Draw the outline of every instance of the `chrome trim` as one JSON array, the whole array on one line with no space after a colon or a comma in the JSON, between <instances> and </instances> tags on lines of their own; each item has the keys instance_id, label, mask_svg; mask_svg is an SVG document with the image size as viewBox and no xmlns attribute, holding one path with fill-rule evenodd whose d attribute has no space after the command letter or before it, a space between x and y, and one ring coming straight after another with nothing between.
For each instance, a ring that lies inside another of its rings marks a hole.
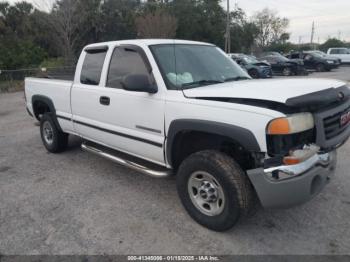
<instances>
[{"instance_id":1,"label":"chrome trim","mask_svg":"<svg viewBox=\"0 0 350 262\"><path fill-rule=\"evenodd\" d=\"M327 153L323 154L316 154L305 161L299 164L293 165L286 165L264 169L264 171L265 175L273 177L272 176L272 172L277 171L286 175L291 176L295 176L300 175L306 172L316 166L319 165L326 167L331 163L332 157L332 153Z\"/></svg>"},{"instance_id":2,"label":"chrome trim","mask_svg":"<svg viewBox=\"0 0 350 262\"><path fill-rule=\"evenodd\" d=\"M121 158L103 151L94 147L87 145L83 143L81 147L82 147L82 149L86 151L100 156L127 167L128 167L134 170L153 177L160 178L167 177L172 175L172 170L169 169L160 171L156 170L153 170L141 165L131 161L127 160Z\"/></svg>"}]
</instances>

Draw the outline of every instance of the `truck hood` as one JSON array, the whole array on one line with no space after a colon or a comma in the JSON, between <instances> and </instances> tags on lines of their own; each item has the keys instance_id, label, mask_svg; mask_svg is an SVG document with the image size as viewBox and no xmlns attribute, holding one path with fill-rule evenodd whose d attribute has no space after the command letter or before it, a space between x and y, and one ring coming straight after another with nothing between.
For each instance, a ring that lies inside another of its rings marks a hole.
<instances>
[{"instance_id":1,"label":"truck hood","mask_svg":"<svg viewBox=\"0 0 350 262\"><path fill-rule=\"evenodd\" d=\"M314 93L329 89L335 89L346 85L344 82L330 79L308 79L300 78L298 79L287 79L283 80L279 79L263 80L246 80L234 82L230 82L189 89L183 91L185 96L189 98L213 99L218 98L218 99L229 98L260 100L277 102L285 104L289 99L306 95L312 93Z\"/></svg>"}]
</instances>

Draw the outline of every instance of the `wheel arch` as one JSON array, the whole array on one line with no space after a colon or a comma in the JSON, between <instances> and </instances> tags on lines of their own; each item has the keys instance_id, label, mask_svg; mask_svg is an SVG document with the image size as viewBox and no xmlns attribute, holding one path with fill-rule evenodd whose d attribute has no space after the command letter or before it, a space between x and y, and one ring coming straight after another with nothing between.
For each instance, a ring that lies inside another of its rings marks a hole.
<instances>
[{"instance_id":1,"label":"wheel arch","mask_svg":"<svg viewBox=\"0 0 350 262\"><path fill-rule=\"evenodd\" d=\"M36 119L40 121L40 114L49 113L53 114L52 115L53 120L59 131L63 131L62 130L56 116L56 110L53 102L49 97L41 95L34 95L32 98L32 104L34 116Z\"/></svg>"},{"instance_id":2,"label":"wheel arch","mask_svg":"<svg viewBox=\"0 0 350 262\"><path fill-rule=\"evenodd\" d=\"M170 124L166 144L166 158L169 164L175 169L177 168L184 158L190 154L199 151L190 147L194 145L198 146L198 150L205 150L217 146L224 146L228 145L233 146L243 152L248 154L261 152L260 147L254 134L249 130L238 126L212 121L189 119L182 119L180 120L175 120ZM202 143L198 145L195 143Z\"/></svg>"}]
</instances>

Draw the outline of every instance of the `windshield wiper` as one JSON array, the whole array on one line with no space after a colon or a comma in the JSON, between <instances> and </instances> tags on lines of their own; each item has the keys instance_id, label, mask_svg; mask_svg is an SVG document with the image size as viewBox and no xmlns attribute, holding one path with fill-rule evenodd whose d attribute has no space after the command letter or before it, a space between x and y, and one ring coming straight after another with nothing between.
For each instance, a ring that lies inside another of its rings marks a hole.
<instances>
[{"instance_id":1,"label":"windshield wiper","mask_svg":"<svg viewBox=\"0 0 350 262\"><path fill-rule=\"evenodd\" d=\"M233 81L246 80L251 79L251 78L244 76L236 76L238 77L233 77L225 79L224 83L225 82L229 82Z\"/></svg>"},{"instance_id":2,"label":"windshield wiper","mask_svg":"<svg viewBox=\"0 0 350 262\"><path fill-rule=\"evenodd\" d=\"M182 84L182 88L190 88L194 86L198 86L207 85L213 84L224 83L224 81L214 80L201 80L199 81L198 81L187 83Z\"/></svg>"}]
</instances>

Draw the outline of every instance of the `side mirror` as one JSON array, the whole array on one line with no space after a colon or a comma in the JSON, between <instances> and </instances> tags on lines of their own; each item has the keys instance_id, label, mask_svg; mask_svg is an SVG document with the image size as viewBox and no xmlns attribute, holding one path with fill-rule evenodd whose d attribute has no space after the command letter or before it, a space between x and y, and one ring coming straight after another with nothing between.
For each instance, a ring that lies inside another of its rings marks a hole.
<instances>
[{"instance_id":1,"label":"side mirror","mask_svg":"<svg viewBox=\"0 0 350 262\"><path fill-rule=\"evenodd\" d=\"M147 75L139 74L132 74L125 76L121 84L125 90L137 92L144 92L151 93L153 94L158 92L158 88L150 83L149 78Z\"/></svg>"}]
</instances>

